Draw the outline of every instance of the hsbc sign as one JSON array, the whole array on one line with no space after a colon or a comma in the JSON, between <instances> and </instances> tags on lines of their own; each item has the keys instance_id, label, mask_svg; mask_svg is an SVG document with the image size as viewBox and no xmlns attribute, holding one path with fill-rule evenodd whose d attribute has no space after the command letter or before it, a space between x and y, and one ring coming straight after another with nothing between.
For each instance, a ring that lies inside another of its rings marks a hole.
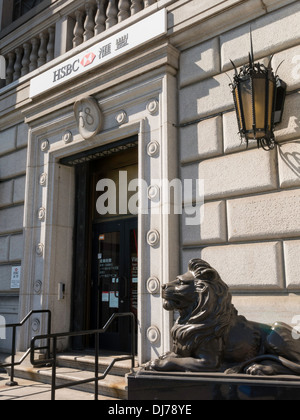
<instances>
[{"instance_id":1,"label":"hsbc sign","mask_svg":"<svg viewBox=\"0 0 300 420\"><path fill-rule=\"evenodd\" d=\"M90 49L82 52L42 73L31 80L30 91L30 97L33 98L74 78L100 66L109 61L166 33L167 27L166 10L164 9L155 13L120 32L90 47Z\"/></svg>"}]
</instances>

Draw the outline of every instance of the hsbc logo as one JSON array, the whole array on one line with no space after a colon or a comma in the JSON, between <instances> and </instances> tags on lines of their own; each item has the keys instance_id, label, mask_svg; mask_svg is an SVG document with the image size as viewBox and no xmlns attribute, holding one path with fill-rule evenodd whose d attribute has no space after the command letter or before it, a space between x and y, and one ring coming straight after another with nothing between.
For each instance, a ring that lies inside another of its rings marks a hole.
<instances>
[{"instance_id":1,"label":"hsbc logo","mask_svg":"<svg viewBox=\"0 0 300 420\"><path fill-rule=\"evenodd\" d=\"M83 58L80 63L83 67L87 67L88 65L92 64L96 57L96 55L95 54L91 52L91 53L86 54Z\"/></svg>"},{"instance_id":2,"label":"hsbc logo","mask_svg":"<svg viewBox=\"0 0 300 420\"><path fill-rule=\"evenodd\" d=\"M53 82L57 82L59 80L71 75L72 73L76 73L79 69L80 68L80 64L84 67L91 65L94 61L96 57L96 55L92 52L90 52L85 55L81 60L79 59L76 60L71 64L66 65L55 71L54 70L53 77Z\"/></svg>"}]
</instances>

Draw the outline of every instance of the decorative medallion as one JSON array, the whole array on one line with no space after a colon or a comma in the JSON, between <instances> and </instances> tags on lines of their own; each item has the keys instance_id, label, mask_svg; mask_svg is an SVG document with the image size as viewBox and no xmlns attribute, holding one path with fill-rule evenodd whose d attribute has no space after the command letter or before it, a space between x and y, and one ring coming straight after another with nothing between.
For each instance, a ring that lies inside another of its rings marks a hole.
<instances>
[{"instance_id":1,"label":"decorative medallion","mask_svg":"<svg viewBox=\"0 0 300 420\"><path fill-rule=\"evenodd\" d=\"M160 240L160 235L158 231L156 230L152 230L148 232L147 237L147 243L151 246L153 247L159 244Z\"/></svg>"},{"instance_id":2,"label":"decorative medallion","mask_svg":"<svg viewBox=\"0 0 300 420\"><path fill-rule=\"evenodd\" d=\"M159 101L156 99L152 99L148 102L147 107L147 109L150 114L152 115L156 114L159 108Z\"/></svg>"},{"instance_id":3,"label":"decorative medallion","mask_svg":"<svg viewBox=\"0 0 300 420\"><path fill-rule=\"evenodd\" d=\"M79 132L84 139L90 139L100 132L103 125L103 115L99 107L97 100L92 97L88 97L83 99L82 99L75 102L74 109L75 117L79 128Z\"/></svg>"},{"instance_id":4,"label":"decorative medallion","mask_svg":"<svg viewBox=\"0 0 300 420\"><path fill-rule=\"evenodd\" d=\"M45 219L46 211L44 207L41 207L38 211L38 218L41 222L42 221Z\"/></svg>"},{"instance_id":5,"label":"decorative medallion","mask_svg":"<svg viewBox=\"0 0 300 420\"><path fill-rule=\"evenodd\" d=\"M151 200L159 199L160 193L160 188L156 185L151 185L148 189L148 198Z\"/></svg>"},{"instance_id":6,"label":"decorative medallion","mask_svg":"<svg viewBox=\"0 0 300 420\"><path fill-rule=\"evenodd\" d=\"M41 186L45 186L47 182L47 175L46 173L42 173L40 176L39 182Z\"/></svg>"},{"instance_id":7,"label":"decorative medallion","mask_svg":"<svg viewBox=\"0 0 300 420\"><path fill-rule=\"evenodd\" d=\"M36 280L33 285L33 288L34 292L36 295L40 295L42 291L42 281L40 280Z\"/></svg>"},{"instance_id":8,"label":"decorative medallion","mask_svg":"<svg viewBox=\"0 0 300 420\"><path fill-rule=\"evenodd\" d=\"M147 333L147 337L151 344L157 344L159 342L161 334L160 333L159 329L155 326L152 326L148 328Z\"/></svg>"},{"instance_id":9,"label":"decorative medallion","mask_svg":"<svg viewBox=\"0 0 300 420\"><path fill-rule=\"evenodd\" d=\"M73 135L71 131L68 130L63 134L62 139L63 140L65 144L71 143L73 140Z\"/></svg>"},{"instance_id":10,"label":"decorative medallion","mask_svg":"<svg viewBox=\"0 0 300 420\"><path fill-rule=\"evenodd\" d=\"M41 146L41 151L45 153L48 152L49 148L50 148L50 144L48 139L43 139L41 142L40 148Z\"/></svg>"},{"instance_id":11,"label":"decorative medallion","mask_svg":"<svg viewBox=\"0 0 300 420\"><path fill-rule=\"evenodd\" d=\"M122 110L123 111L121 111L117 114L115 118L117 122L119 125L124 124L127 120L127 114L126 112Z\"/></svg>"},{"instance_id":12,"label":"decorative medallion","mask_svg":"<svg viewBox=\"0 0 300 420\"><path fill-rule=\"evenodd\" d=\"M33 332L36 333L40 331L40 320L36 318L34 319L33 320L31 326Z\"/></svg>"},{"instance_id":13,"label":"decorative medallion","mask_svg":"<svg viewBox=\"0 0 300 420\"><path fill-rule=\"evenodd\" d=\"M40 243L38 245L37 243L35 250L36 250L36 254L40 257L42 257L44 252L44 244Z\"/></svg>"},{"instance_id":14,"label":"decorative medallion","mask_svg":"<svg viewBox=\"0 0 300 420\"><path fill-rule=\"evenodd\" d=\"M147 280L147 289L150 294L158 294L160 291L160 282L156 277L152 277Z\"/></svg>"},{"instance_id":15,"label":"decorative medallion","mask_svg":"<svg viewBox=\"0 0 300 420\"><path fill-rule=\"evenodd\" d=\"M147 154L151 157L155 157L159 155L160 147L159 143L156 141L151 141L147 146Z\"/></svg>"}]
</instances>

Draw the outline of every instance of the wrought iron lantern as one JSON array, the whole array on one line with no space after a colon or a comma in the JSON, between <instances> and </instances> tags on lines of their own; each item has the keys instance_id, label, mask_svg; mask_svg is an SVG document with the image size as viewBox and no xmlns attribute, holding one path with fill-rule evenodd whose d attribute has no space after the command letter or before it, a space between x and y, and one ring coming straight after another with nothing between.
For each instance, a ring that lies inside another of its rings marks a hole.
<instances>
[{"instance_id":1,"label":"wrought iron lantern","mask_svg":"<svg viewBox=\"0 0 300 420\"><path fill-rule=\"evenodd\" d=\"M254 60L252 36L251 37L251 53L249 53L249 64L245 65L238 71L234 63L232 61L235 71L234 81L231 84L239 128L239 133L242 139L245 139L248 148L249 141L257 141L258 146L266 150L270 150L274 149L276 142L274 134L275 125L281 122L282 118L287 86L273 71L271 64L273 56L270 60L268 67L260 63L255 63Z\"/></svg>"}]
</instances>

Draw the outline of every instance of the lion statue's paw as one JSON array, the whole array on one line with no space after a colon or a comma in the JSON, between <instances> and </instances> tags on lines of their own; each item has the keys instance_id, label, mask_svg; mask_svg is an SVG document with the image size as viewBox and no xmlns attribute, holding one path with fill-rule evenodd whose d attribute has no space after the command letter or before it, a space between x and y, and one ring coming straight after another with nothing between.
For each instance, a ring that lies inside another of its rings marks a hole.
<instances>
[{"instance_id":1,"label":"lion statue's paw","mask_svg":"<svg viewBox=\"0 0 300 420\"><path fill-rule=\"evenodd\" d=\"M246 374L254 376L271 376L276 374L276 371L272 365L267 365L255 363L246 368L245 370Z\"/></svg>"},{"instance_id":2,"label":"lion statue's paw","mask_svg":"<svg viewBox=\"0 0 300 420\"><path fill-rule=\"evenodd\" d=\"M230 368L226 370L225 370L224 374L228 375L232 375L241 373L241 367L239 366L235 366Z\"/></svg>"},{"instance_id":3,"label":"lion statue's paw","mask_svg":"<svg viewBox=\"0 0 300 420\"><path fill-rule=\"evenodd\" d=\"M232 367L223 372L227 375L241 374L245 374L253 376L270 376L275 375L281 372L282 369L279 364L273 364L269 362L255 363L253 361L253 363L246 365L245 364Z\"/></svg>"},{"instance_id":4,"label":"lion statue's paw","mask_svg":"<svg viewBox=\"0 0 300 420\"><path fill-rule=\"evenodd\" d=\"M159 359L155 360L153 360L149 362L144 365L144 369L148 371L154 371L159 370L164 366L160 366L163 364L163 361Z\"/></svg>"},{"instance_id":5,"label":"lion statue's paw","mask_svg":"<svg viewBox=\"0 0 300 420\"><path fill-rule=\"evenodd\" d=\"M151 361L147 362L144 366L143 364L143 368L147 371L153 370L153 361Z\"/></svg>"}]
</instances>

